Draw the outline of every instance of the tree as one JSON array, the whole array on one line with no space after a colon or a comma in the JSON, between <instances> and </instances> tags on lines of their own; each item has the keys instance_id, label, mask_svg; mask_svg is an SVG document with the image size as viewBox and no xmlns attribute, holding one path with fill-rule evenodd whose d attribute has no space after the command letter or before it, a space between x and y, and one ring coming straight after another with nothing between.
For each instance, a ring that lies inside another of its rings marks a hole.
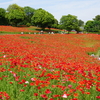
<instances>
[{"instance_id":1,"label":"tree","mask_svg":"<svg viewBox=\"0 0 100 100\"><path fill-rule=\"evenodd\" d=\"M54 25L53 23L52 28L58 28L58 20L56 19L54 19Z\"/></svg>"},{"instance_id":2,"label":"tree","mask_svg":"<svg viewBox=\"0 0 100 100\"><path fill-rule=\"evenodd\" d=\"M85 27L84 27L87 32L92 32L94 27L94 21L90 20L86 22Z\"/></svg>"},{"instance_id":3,"label":"tree","mask_svg":"<svg viewBox=\"0 0 100 100\"><path fill-rule=\"evenodd\" d=\"M42 28L43 30L47 27L53 26L51 25L54 24L54 20L55 20L53 15L46 11L41 8L39 9L37 9L34 14L31 20L32 20L32 23Z\"/></svg>"},{"instance_id":4,"label":"tree","mask_svg":"<svg viewBox=\"0 0 100 100\"><path fill-rule=\"evenodd\" d=\"M84 27L87 32L98 32L100 29L100 20L99 20L95 18L95 19L91 21L87 21L85 25L85 27Z\"/></svg>"},{"instance_id":5,"label":"tree","mask_svg":"<svg viewBox=\"0 0 100 100\"><path fill-rule=\"evenodd\" d=\"M96 15L98 16L95 16L95 18L93 18L93 20L100 21L100 15Z\"/></svg>"},{"instance_id":6,"label":"tree","mask_svg":"<svg viewBox=\"0 0 100 100\"><path fill-rule=\"evenodd\" d=\"M36 10L28 6L26 6L25 5L24 10L26 16L24 22L25 24L30 23L31 23L31 19L34 14L35 11Z\"/></svg>"},{"instance_id":7,"label":"tree","mask_svg":"<svg viewBox=\"0 0 100 100\"><path fill-rule=\"evenodd\" d=\"M78 28L78 20L76 16L68 14L69 15L62 16L60 20L60 23L62 27L68 31L68 34L71 30L76 29L77 26Z\"/></svg>"},{"instance_id":8,"label":"tree","mask_svg":"<svg viewBox=\"0 0 100 100\"><path fill-rule=\"evenodd\" d=\"M80 20L78 20L78 26L74 29L78 32L77 33L81 32L84 28L84 21Z\"/></svg>"},{"instance_id":9,"label":"tree","mask_svg":"<svg viewBox=\"0 0 100 100\"><path fill-rule=\"evenodd\" d=\"M5 18L6 12L6 10L2 8L0 8L0 25L3 25L7 24L7 19Z\"/></svg>"},{"instance_id":10,"label":"tree","mask_svg":"<svg viewBox=\"0 0 100 100\"><path fill-rule=\"evenodd\" d=\"M7 9L7 15L6 16L9 20L11 25L17 26L18 24L19 23L24 20L25 16L24 9L16 4L11 4L13 5L9 5L9 7Z\"/></svg>"},{"instance_id":11,"label":"tree","mask_svg":"<svg viewBox=\"0 0 100 100\"><path fill-rule=\"evenodd\" d=\"M80 20L78 20L78 26L82 27L84 25L84 21Z\"/></svg>"},{"instance_id":12,"label":"tree","mask_svg":"<svg viewBox=\"0 0 100 100\"><path fill-rule=\"evenodd\" d=\"M5 18L6 11L4 10L6 9L0 8L0 19Z\"/></svg>"},{"instance_id":13,"label":"tree","mask_svg":"<svg viewBox=\"0 0 100 100\"><path fill-rule=\"evenodd\" d=\"M100 15L96 15L98 16L94 16L96 17L92 20L94 20L94 25L95 31L99 31L100 29Z\"/></svg>"}]
</instances>

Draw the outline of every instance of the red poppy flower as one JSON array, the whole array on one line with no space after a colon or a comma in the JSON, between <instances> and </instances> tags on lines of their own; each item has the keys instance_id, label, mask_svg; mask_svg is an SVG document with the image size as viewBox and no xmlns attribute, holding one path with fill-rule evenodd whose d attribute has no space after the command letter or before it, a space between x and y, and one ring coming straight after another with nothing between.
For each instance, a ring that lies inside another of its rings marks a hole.
<instances>
[{"instance_id":1,"label":"red poppy flower","mask_svg":"<svg viewBox=\"0 0 100 100\"><path fill-rule=\"evenodd\" d=\"M61 95L53 95L53 97L59 97Z\"/></svg>"},{"instance_id":2,"label":"red poppy flower","mask_svg":"<svg viewBox=\"0 0 100 100\"><path fill-rule=\"evenodd\" d=\"M51 93L50 89L46 89L45 93L47 94Z\"/></svg>"},{"instance_id":3,"label":"red poppy flower","mask_svg":"<svg viewBox=\"0 0 100 100\"><path fill-rule=\"evenodd\" d=\"M38 93L34 93L34 96L38 96Z\"/></svg>"},{"instance_id":4,"label":"red poppy flower","mask_svg":"<svg viewBox=\"0 0 100 100\"><path fill-rule=\"evenodd\" d=\"M34 82L30 82L30 86L34 86Z\"/></svg>"},{"instance_id":5,"label":"red poppy flower","mask_svg":"<svg viewBox=\"0 0 100 100\"><path fill-rule=\"evenodd\" d=\"M21 88L20 92L24 92L26 90L22 89Z\"/></svg>"},{"instance_id":6,"label":"red poppy flower","mask_svg":"<svg viewBox=\"0 0 100 100\"><path fill-rule=\"evenodd\" d=\"M41 97L44 98L49 98L44 94L42 94Z\"/></svg>"},{"instance_id":7,"label":"red poppy flower","mask_svg":"<svg viewBox=\"0 0 100 100\"><path fill-rule=\"evenodd\" d=\"M100 96L96 96L96 98L100 99Z\"/></svg>"},{"instance_id":8,"label":"red poppy flower","mask_svg":"<svg viewBox=\"0 0 100 100\"><path fill-rule=\"evenodd\" d=\"M52 98L48 99L51 100L55 100Z\"/></svg>"}]
</instances>

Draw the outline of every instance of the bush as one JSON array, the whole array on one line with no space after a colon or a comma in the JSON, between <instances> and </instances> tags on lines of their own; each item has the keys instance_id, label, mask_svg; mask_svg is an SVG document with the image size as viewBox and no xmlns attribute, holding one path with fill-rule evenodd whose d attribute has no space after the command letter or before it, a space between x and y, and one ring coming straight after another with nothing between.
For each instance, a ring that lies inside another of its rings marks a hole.
<instances>
[{"instance_id":1,"label":"bush","mask_svg":"<svg viewBox=\"0 0 100 100\"><path fill-rule=\"evenodd\" d=\"M98 34L100 34L100 30L98 30Z\"/></svg>"},{"instance_id":2,"label":"bush","mask_svg":"<svg viewBox=\"0 0 100 100\"><path fill-rule=\"evenodd\" d=\"M27 23L26 26L29 27L32 25L29 23Z\"/></svg>"}]
</instances>

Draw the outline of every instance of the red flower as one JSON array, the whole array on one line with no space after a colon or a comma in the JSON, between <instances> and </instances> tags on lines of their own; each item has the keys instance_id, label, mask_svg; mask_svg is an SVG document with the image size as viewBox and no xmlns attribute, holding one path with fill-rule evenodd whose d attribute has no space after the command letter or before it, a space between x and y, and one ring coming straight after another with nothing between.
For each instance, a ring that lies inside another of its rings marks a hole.
<instances>
[{"instance_id":1,"label":"red flower","mask_svg":"<svg viewBox=\"0 0 100 100\"><path fill-rule=\"evenodd\" d=\"M26 90L22 89L21 88L20 92L24 92Z\"/></svg>"},{"instance_id":2,"label":"red flower","mask_svg":"<svg viewBox=\"0 0 100 100\"><path fill-rule=\"evenodd\" d=\"M22 82L20 82L17 84L22 84Z\"/></svg>"},{"instance_id":3,"label":"red flower","mask_svg":"<svg viewBox=\"0 0 100 100\"><path fill-rule=\"evenodd\" d=\"M24 79L22 79L21 82L24 83L27 81Z\"/></svg>"},{"instance_id":4,"label":"red flower","mask_svg":"<svg viewBox=\"0 0 100 100\"><path fill-rule=\"evenodd\" d=\"M53 97L59 97L61 95L53 95Z\"/></svg>"},{"instance_id":5,"label":"red flower","mask_svg":"<svg viewBox=\"0 0 100 100\"><path fill-rule=\"evenodd\" d=\"M34 96L38 96L38 93L34 93Z\"/></svg>"},{"instance_id":6,"label":"red flower","mask_svg":"<svg viewBox=\"0 0 100 100\"><path fill-rule=\"evenodd\" d=\"M74 99L69 99L72 100L79 100L76 98L72 98Z\"/></svg>"},{"instance_id":7,"label":"red flower","mask_svg":"<svg viewBox=\"0 0 100 100\"><path fill-rule=\"evenodd\" d=\"M42 88L39 86L36 88L39 90Z\"/></svg>"},{"instance_id":8,"label":"red flower","mask_svg":"<svg viewBox=\"0 0 100 100\"><path fill-rule=\"evenodd\" d=\"M0 64L1 65L2 65L1 61Z\"/></svg>"},{"instance_id":9,"label":"red flower","mask_svg":"<svg viewBox=\"0 0 100 100\"><path fill-rule=\"evenodd\" d=\"M27 87L26 83L24 86L25 87Z\"/></svg>"},{"instance_id":10,"label":"red flower","mask_svg":"<svg viewBox=\"0 0 100 100\"><path fill-rule=\"evenodd\" d=\"M20 76L16 76L15 79L15 81L19 81Z\"/></svg>"},{"instance_id":11,"label":"red flower","mask_svg":"<svg viewBox=\"0 0 100 100\"><path fill-rule=\"evenodd\" d=\"M46 89L45 93L47 94L51 93L50 89Z\"/></svg>"},{"instance_id":12,"label":"red flower","mask_svg":"<svg viewBox=\"0 0 100 100\"><path fill-rule=\"evenodd\" d=\"M51 100L55 100L52 98L48 99Z\"/></svg>"},{"instance_id":13,"label":"red flower","mask_svg":"<svg viewBox=\"0 0 100 100\"><path fill-rule=\"evenodd\" d=\"M30 86L34 86L34 82L32 82L31 81Z\"/></svg>"},{"instance_id":14,"label":"red flower","mask_svg":"<svg viewBox=\"0 0 100 100\"><path fill-rule=\"evenodd\" d=\"M44 94L42 94L41 97L44 98L49 98Z\"/></svg>"},{"instance_id":15,"label":"red flower","mask_svg":"<svg viewBox=\"0 0 100 100\"><path fill-rule=\"evenodd\" d=\"M2 80L1 76L0 79L1 80Z\"/></svg>"},{"instance_id":16,"label":"red flower","mask_svg":"<svg viewBox=\"0 0 100 100\"><path fill-rule=\"evenodd\" d=\"M96 96L96 98L100 99L100 96Z\"/></svg>"},{"instance_id":17,"label":"red flower","mask_svg":"<svg viewBox=\"0 0 100 100\"><path fill-rule=\"evenodd\" d=\"M0 99L4 99L5 97L5 100L11 99L10 98L10 96L5 92L0 92Z\"/></svg>"},{"instance_id":18,"label":"red flower","mask_svg":"<svg viewBox=\"0 0 100 100\"><path fill-rule=\"evenodd\" d=\"M96 87L96 90L100 92L100 88L98 87Z\"/></svg>"},{"instance_id":19,"label":"red flower","mask_svg":"<svg viewBox=\"0 0 100 100\"><path fill-rule=\"evenodd\" d=\"M0 99L2 99L2 95L0 95Z\"/></svg>"},{"instance_id":20,"label":"red flower","mask_svg":"<svg viewBox=\"0 0 100 100\"><path fill-rule=\"evenodd\" d=\"M8 83L13 84L13 82L10 82Z\"/></svg>"}]
</instances>

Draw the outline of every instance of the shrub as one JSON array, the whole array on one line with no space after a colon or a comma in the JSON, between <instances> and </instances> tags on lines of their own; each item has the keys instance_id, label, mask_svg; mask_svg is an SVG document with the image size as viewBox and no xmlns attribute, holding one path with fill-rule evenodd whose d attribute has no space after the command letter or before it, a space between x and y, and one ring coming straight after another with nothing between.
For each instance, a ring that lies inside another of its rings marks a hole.
<instances>
[{"instance_id":1,"label":"shrub","mask_svg":"<svg viewBox=\"0 0 100 100\"><path fill-rule=\"evenodd\" d=\"M100 30L98 30L98 34L100 34Z\"/></svg>"},{"instance_id":2,"label":"shrub","mask_svg":"<svg viewBox=\"0 0 100 100\"><path fill-rule=\"evenodd\" d=\"M26 26L29 27L32 25L29 23L27 23Z\"/></svg>"}]
</instances>

